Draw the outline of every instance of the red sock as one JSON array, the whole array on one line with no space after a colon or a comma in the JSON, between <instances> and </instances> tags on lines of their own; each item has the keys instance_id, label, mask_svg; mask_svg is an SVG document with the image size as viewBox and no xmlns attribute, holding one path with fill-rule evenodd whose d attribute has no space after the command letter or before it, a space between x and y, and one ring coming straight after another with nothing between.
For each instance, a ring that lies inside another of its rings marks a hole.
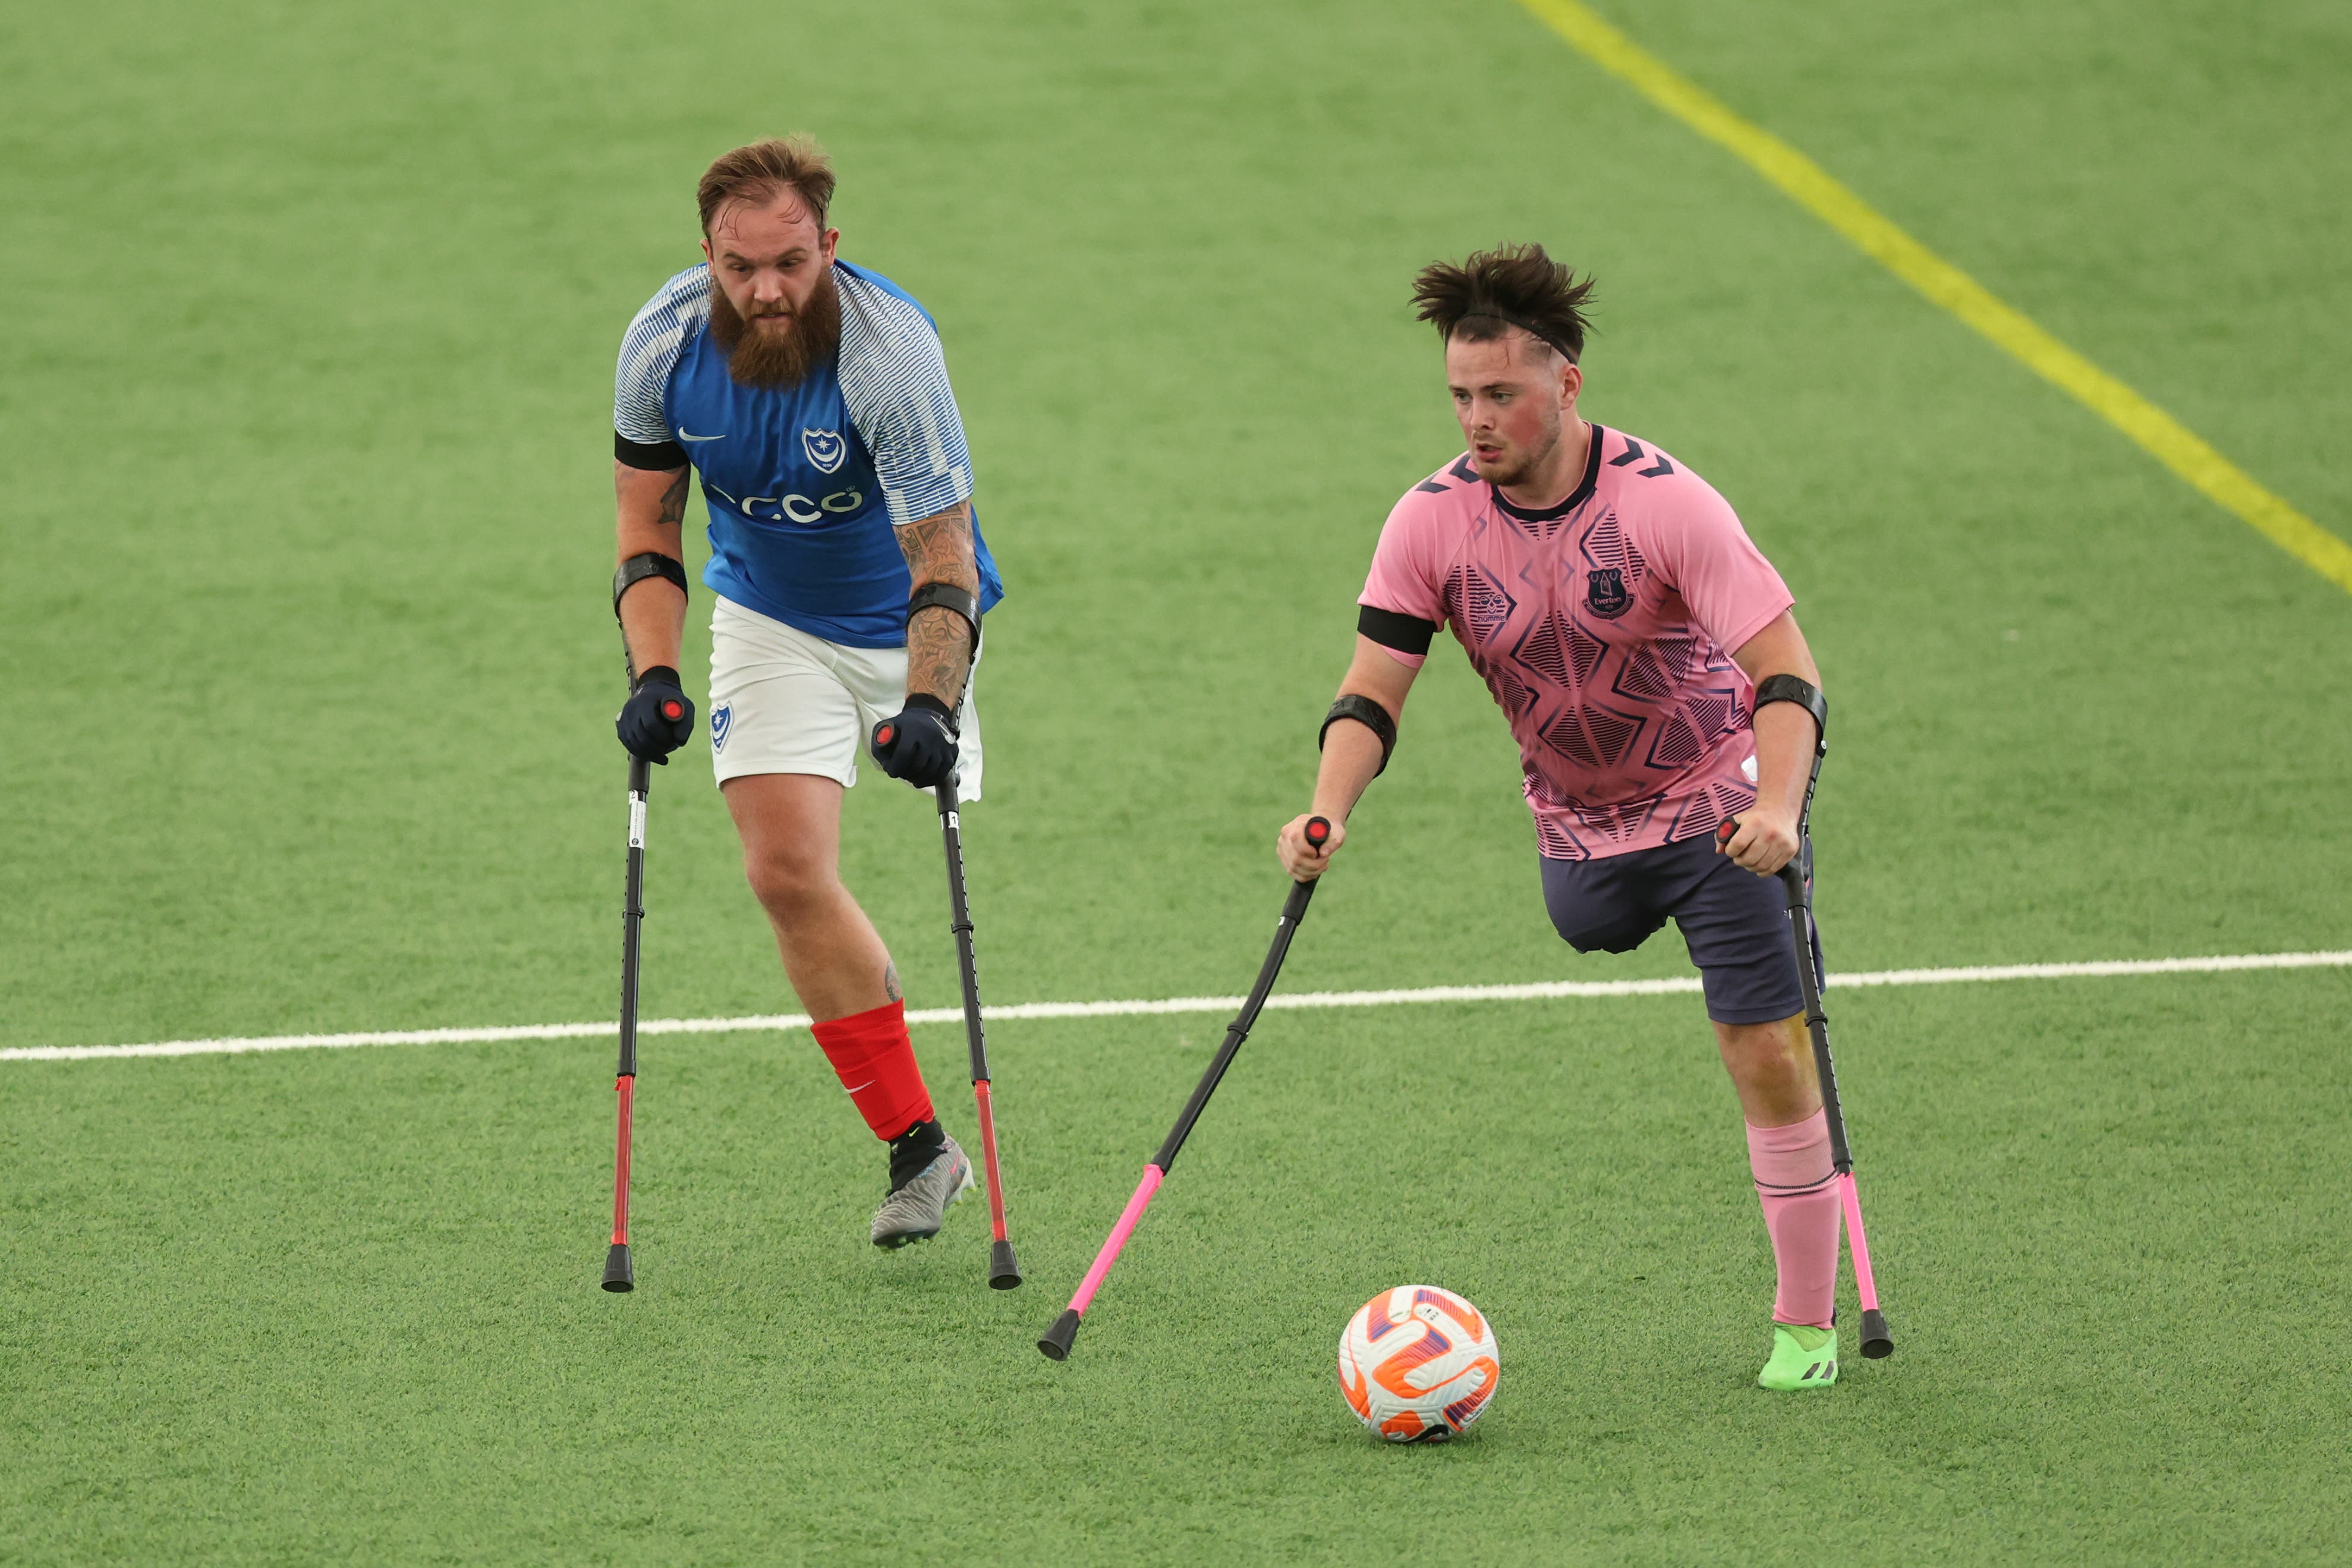
<instances>
[{"instance_id":1,"label":"red sock","mask_svg":"<svg viewBox=\"0 0 2352 1568\"><path fill-rule=\"evenodd\" d=\"M886 1142L906 1132L913 1124L933 1119L932 1105L911 1048L902 1001L894 1001L867 1012L814 1024L812 1030L846 1090L877 1137Z\"/></svg>"},{"instance_id":2,"label":"red sock","mask_svg":"<svg viewBox=\"0 0 2352 1568\"><path fill-rule=\"evenodd\" d=\"M1752 1171L1776 1260L1778 1283L1773 1317L1777 1322L1830 1327L1840 1245L1840 1195L1834 1184L1825 1111L1818 1111L1801 1122L1776 1128L1747 1127Z\"/></svg>"}]
</instances>

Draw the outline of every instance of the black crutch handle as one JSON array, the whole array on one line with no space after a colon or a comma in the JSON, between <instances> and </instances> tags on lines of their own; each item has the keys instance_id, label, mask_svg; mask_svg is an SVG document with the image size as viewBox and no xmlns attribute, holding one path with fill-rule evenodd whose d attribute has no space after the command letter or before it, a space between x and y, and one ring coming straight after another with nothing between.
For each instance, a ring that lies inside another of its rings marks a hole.
<instances>
[{"instance_id":1,"label":"black crutch handle","mask_svg":"<svg viewBox=\"0 0 2352 1568\"><path fill-rule=\"evenodd\" d=\"M1775 875L1787 889L1791 908L1807 906L1808 896L1801 866L1802 855L1790 859ZM1720 852L1738 832L1741 826L1737 820L1727 818L1716 828L1717 849Z\"/></svg>"},{"instance_id":2,"label":"black crutch handle","mask_svg":"<svg viewBox=\"0 0 2352 1568\"><path fill-rule=\"evenodd\" d=\"M1295 881L1282 917L1294 927L1302 918L1316 884L1315 879ZM1302 830L1309 848L1320 852L1329 841L1332 826L1328 819L1319 816L1309 816Z\"/></svg>"}]
</instances>

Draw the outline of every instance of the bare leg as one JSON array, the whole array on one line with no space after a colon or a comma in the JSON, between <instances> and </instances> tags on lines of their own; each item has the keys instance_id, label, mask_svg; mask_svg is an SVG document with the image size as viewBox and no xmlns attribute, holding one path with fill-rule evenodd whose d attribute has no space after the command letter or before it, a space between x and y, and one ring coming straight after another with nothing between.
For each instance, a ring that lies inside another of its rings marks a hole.
<instances>
[{"instance_id":1,"label":"bare leg","mask_svg":"<svg viewBox=\"0 0 2352 1568\"><path fill-rule=\"evenodd\" d=\"M840 1018L885 1005L900 995L897 975L881 939L839 878L838 847L844 787L830 778L807 774L758 774L730 778L721 788L743 844L746 877L772 924L786 976L806 1011L816 1020Z\"/></svg>"},{"instance_id":2,"label":"bare leg","mask_svg":"<svg viewBox=\"0 0 2352 1568\"><path fill-rule=\"evenodd\" d=\"M839 879L838 847L843 786L830 778L806 774L761 774L731 778L721 788L743 844L746 877L770 919L788 980L814 1023L812 1033L868 1130L890 1150L890 1197L875 1217L868 1237L876 1245L894 1248L937 1233L945 1207L973 1185L969 1164L939 1124L898 1004L903 997L887 950L869 921Z\"/></svg>"},{"instance_id":3,"label":"bare leg","mask_svg":"<svg viewBox=\"0 0 2352 1568\"><path fill-rule=\"evenodd\" d=\"M1722 1059L1736 1089L1748 1124L1761 1128L1781 1127L1804 1121L1822 1109L1817 1073L1801 1013L1784 1020L1753 1025L1714 1024Z\"/></svg>"}]
</instances>

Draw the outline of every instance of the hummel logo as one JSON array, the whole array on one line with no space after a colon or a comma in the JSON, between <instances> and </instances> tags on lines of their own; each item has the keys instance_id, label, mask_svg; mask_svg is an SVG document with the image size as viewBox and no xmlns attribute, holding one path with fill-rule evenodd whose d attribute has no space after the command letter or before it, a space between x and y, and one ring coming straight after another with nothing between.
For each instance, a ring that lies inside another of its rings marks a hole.
<instances>
[{"instance_id":1,"label":"hummel logo","mask_svg":"<svg viewBox=\"0 0 2352 1568\"><path fill-rule=\"evenodd\" d=\"M679 439L684 442L698 442L712 441L725 438L727 433L709 436L698 436L688 433L681 427L678 432Z\"/></svg>"}]
</instances>

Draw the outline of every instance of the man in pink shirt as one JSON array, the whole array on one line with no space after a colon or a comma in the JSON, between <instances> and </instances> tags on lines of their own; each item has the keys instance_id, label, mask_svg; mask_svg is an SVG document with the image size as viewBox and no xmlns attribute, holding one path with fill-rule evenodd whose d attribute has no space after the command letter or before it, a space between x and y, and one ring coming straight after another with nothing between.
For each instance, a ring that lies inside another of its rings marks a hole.
<instances>
[{"instance_id":1,"label":"man in pink shirt","mask_svg":"<svg viewBox=\"0 0 2352 1568\"><path fill-rule=\"evenodd\" d=\"M1383 527L1360 603L1356 652L1328 720L1312 807L1281 829L1277 852L1294 878L1319 877L1346 840L1345 817L1388 759L1406 698L1439 626L1449 626L1510 721L1539 839L1547 905L1557 930L1580 951L1630 952L1673 918L1702 977L1714 1034L1745 1114L1753 1172L1778 1267L1773 1352L1758 1381L1777 1390L1830 1386L1837 1374L1832 1309L1841 1225L1825 1117L1808 1039L1786 902L1775 873L1801 854L1801 820L1826 707L1789 590L1720 494L1650 443L1587 421L1577 410L1590 281L1528 245L1425 268L1415 283L1418 311L1444 335L1446 379L1469 450L1403 494ZM1320 852L1303 835L1312 815L1336 825Z\"/></svg>"}]
</instances>

